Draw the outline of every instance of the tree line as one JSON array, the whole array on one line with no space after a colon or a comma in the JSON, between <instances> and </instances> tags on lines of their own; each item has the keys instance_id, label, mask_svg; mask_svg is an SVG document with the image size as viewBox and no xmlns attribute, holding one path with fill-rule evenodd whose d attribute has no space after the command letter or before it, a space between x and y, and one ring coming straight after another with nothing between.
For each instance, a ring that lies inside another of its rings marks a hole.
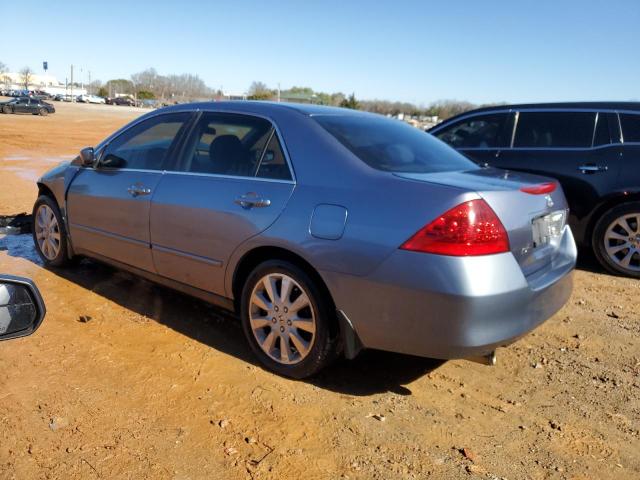
<instances>
[{"instance_id":1,"label":"tree line","mask_svg":"<svg viewBox=\"0 0 640 480\"><path fill-rule=\"evenodd\" d=\"M317 91L310 87L294 86L284 90L274 89L259 81L253 81L245 94L247 99L256 100L276 100L311 103L357 109L387 115L437 116L444 119L484 105L477 105L466 101L450 100L440 100L425 106L411 103L376 99L372 100L357 99L355 93L347 94L338 91L332 93ZM189 101L222 98L224 95L222 91L210 88L198 75L185 73L164 75L160 74L152 67L132 75L128 78L112 79L104 83L96 80L87 85L89 92L104 97L111 97L121 94L131 95L141 99L156 99L163 102L178 103ZM21 82L27 90L34 73L30 67L24 67L20 72ZM8 67L0 61L0 81L2 81ZM78 86L78 82L74 82L74 86Z\"/></svg>"}]
</instances>

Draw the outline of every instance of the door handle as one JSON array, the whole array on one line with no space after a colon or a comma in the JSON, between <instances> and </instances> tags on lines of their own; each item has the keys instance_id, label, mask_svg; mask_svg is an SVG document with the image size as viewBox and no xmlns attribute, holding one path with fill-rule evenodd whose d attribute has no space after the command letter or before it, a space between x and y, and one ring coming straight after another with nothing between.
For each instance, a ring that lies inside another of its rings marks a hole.
<instances>
[{"instance_id":1,"label":"door handle","mask_svg":"<svg viewBox=\"0 0 640 480\"><path fill-rule=\"evenodd\" d=\"M249 209L254 207L258 208L267 207L271 205L271 200L264 198L262 198L255 193L251 192L241 196L235 199L234 203L239 205L245 209Z\"/></svg>"},{"instance_id":2,"label":"door handle","mask_svg":"<svg viewBox=\"0 0 640 480\"><path fill-rule=\"evenodd\" d=\"M579 165L578 170L584 174L588 174L600 172L608 170L608 166L604 165L587 164L585 165Z\"/></svg>"},{"instance_id":3,"label":"door handle","mask_svg":"<svg viewBox=\"0 0 640 480\"><path fill-rule=\"evenodd\" d=\"M130 186L129 186L127 190L130 195L134 197L151 194L151 189L143 186L139 184L135 184Z\"/></svg>"}]
</instances>

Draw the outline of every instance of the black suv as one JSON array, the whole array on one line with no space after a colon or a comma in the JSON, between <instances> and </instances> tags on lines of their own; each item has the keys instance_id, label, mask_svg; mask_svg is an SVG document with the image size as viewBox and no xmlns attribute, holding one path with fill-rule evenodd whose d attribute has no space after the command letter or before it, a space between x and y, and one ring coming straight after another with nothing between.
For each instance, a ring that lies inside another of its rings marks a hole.
<instances>
[{"instance_id":1,"label":"black suv","mask_svg":"<svg viewBox=\"0 0 640 480\"><path fill-rule=\"evenodd\" d=\"M578 243L592 248L599 262L611 272L640 278L640 103L628 102L590 102L582 103L524 104L482 108L453 117L428 131L480 164L556 177L562 185L571 208L569 220Z\"/></svg>"}]
</instances>

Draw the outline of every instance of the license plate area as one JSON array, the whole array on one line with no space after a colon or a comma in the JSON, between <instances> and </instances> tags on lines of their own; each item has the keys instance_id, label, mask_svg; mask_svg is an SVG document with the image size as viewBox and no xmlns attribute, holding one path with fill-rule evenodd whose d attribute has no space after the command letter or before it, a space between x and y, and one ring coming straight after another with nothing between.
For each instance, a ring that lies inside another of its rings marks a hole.
<instances>
[{"instance_id":1,"label":"license plate area","mask_svg":"<svg viewBox=\"0 0 640 480\"><path fill-rule=\"evenodd\" d=\"M541 247L549 244L561 236L566 222L566 210L558 210L542 216L537 217L532 220L532 224L533 244L534 248Z\"/></svg>"}]
</instances>

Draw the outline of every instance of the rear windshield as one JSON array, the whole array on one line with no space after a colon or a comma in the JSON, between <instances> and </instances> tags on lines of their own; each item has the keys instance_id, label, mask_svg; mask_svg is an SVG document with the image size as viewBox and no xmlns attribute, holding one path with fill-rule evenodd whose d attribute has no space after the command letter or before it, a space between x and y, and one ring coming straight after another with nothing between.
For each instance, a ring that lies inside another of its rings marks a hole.
<instances>
[{"instance_id":1,"label":"rear windshield","mask_svg":"<svg viewBox=\"0 0 640 480\"><path fill-rule=\"evenodd\" d=\"M313 117L319 124L354 154L371 167L383 171L403 173L433 173L438 172L472 170L479 167L453 149L431 135L401 121L373 115L321 115Z\"/></svg>"}]
</instances>

